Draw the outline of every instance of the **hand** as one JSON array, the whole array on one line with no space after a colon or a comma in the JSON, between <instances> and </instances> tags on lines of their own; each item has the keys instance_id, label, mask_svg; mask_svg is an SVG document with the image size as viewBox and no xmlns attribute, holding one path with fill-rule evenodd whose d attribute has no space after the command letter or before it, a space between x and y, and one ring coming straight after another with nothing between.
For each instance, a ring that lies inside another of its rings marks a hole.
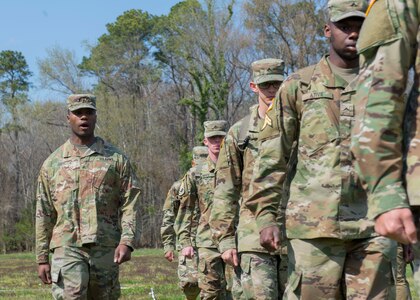
<instances>
[{"instance_id":1,"label":"hand","mask_svg":"<svg viewBox=\"0 0 420 300\"><path fill-rule=\"evenodd\" d=\"M38 264L38 276L44 284L51 284L52 282L51 277L51 273L50 264L48 263L41 263L43 264Z\"/></svg>"},{"instance_id":2,"label":"hand","mask_svg":"<svg viewBox=\"0 0 420 300\"><path fill-rule=\"evenodd\" d=\"M188 258L192 258L194 255L194 250L192 246L188 246L188 247L183 248L181 252L182 255Z\"/></svg>"},{"instance_id":3,"label":"hand","mask_svg":"<svg viewBox=\"0 0 420 300\"><path fill-rule=\"evenodd\" d=\"M276 251L280 246L280 230L278 226L269 226L271 227L264 228L260 233L260 242L261 246L262 246L269 251L272 252Z\"/></svg>"},{"instance_id":4,"label":"hand","mask_svg":"<svg viewBox=\"0 0 420 300\"><path fill-rule=\"evenodd\" d=\"M388 211L382 214L376 219L375 226L375 231L379 234L395 240L405 245L409 244L413 244L417 243L416 228L413 219L412 211L408 208L399 208Z\"/></svg>"},{"instance_id":5,"label":"hand","mask_svg":"<svg viewBox=\"0 0 420 300\"><path fill-rule=\"evenodd\" d=\"M223 254L221 256L223 260L225 263L233 266L236 267L239 265L239 261L236 249L230 249L223 252Z\"/></svg>"},{"instance_id":6,"label":"hand","mask_svg":"<svg viewBox=\"0 0 420 300\"><path fill-rule=\"evenodd\" d=\"M114 258L114 262L120 265L121 264L131 259L131 248L126 245L121 244L115 249Z\"/></svg>"},{"instance_id":7,"label":"hand","mask_svg":"<svg viewBox=\"0 0 420 300\"><path fill-rule=\"evenodd\" d=\"M164 256L165 256L166 259L170 262L172 262L174 259L174 251L170 250L166 252Z\"/></svg>"}]
</instances>

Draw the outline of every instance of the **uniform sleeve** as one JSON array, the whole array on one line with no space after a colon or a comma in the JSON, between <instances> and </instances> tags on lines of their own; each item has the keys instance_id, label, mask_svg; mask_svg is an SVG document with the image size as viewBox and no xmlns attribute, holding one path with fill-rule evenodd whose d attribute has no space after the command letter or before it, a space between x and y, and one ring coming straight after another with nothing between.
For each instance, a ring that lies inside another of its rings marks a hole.
<instances>
[{"instance_id":1,"label":"uniform sleeve","mask_svg":"<svg viewBox=\"0 0 420 300\"><path fill-rule=\"evenodd\" d=\"M164 253L175 250L175 246L176 238L174 227L175 218L177 211L176 202L178 202L177 198L177 194L172 188L168 192L163 208L163 218L160 232L161 234L162 242L164 246Z\"/></svg>"},{"instance_id":2,"label":"uniform sleeve","mask_svg":"<svg viewBox=\"0 0 420 300\"><path fill-rule=\"evenodd\" d=\"M406 103L404 94L406 90L408 72L415 59L417 48L416 36L419 24L417 17L417 4L412 1L389 1L376 1L363 27L358 46L361 51L361 70L359 74L356 97L356 122L353 133L352 144L352 150L356 158L356 167L369 192L369 216L374 217L394 208L408 207L408 201L403 182L403 136L404 116ZM385 9L386 4L390 10Z\"/></svg>"},{"instance_id":3,"label":"uniform sleeve","mask_svg":"<svg viewBox=\"0 0 420 300\"><path fill-rule=\"evenodd\" d=\"M180 204L177 216L175 221L176 231L178 239L178 242L181 248L182 249L186 247L193 246L192 239L195 233L193 232L194 226L195 215L197 211L196 207L198 204L198 199L196 186L194 178L194 173L190 171L182 178L181 186L179 194L180 198Z\"/></svg>"},{"instance_id":4,"label":"uniform sleeve","mask_svg":"<svg viewBox=\"0 0 420 300\"><path fill-rule=\"evenodd\" d=\"M235 128L231 128L225 138L220 151L216 167L216 184L210 218L209 222L213 237L218 241L218 249L222 253L229 249L236 248L235 238L236 228L236 223L239 211L239 203L241 196L242 176L243 162L242 155L237 146L237 141L234 132Z\"/></svg>"},{"instance_id":5,"label":"uniform sleeve","mask_svg":"<svg viewBox=\"0 0 420 300\"><path fill-rule=\"evenodd\" d=\"M259 134L259 151L258 156L255 162L253 176L250 187L250 198L245 204L251 212L255 215L257 224L259 231L271 226L278 225L278 217L280 201L283 193L282 188L283 183L287 169L287 165L292 147L298 136L298 117L296 113L296 99L297 87L296 82L293 77L289 77L282 85L272 105L267 112L264 123Z\"/></svg>"},{"instance_id":6,"label":"uniform sleeve","mask_svg":"<svg viewBox=\"0 0 420 300\"><path fill-rule=\"evenodd\" d=\"M126 245L133 249L135 248L136 242L140 237L139 227L140 223L139 217L140 195L141 194L138 180L136 175L133 170L129 161L125 157L122 172L121 191L122 199L120 208L121 214L121 224L122 232L120 240L120 244Z\"/></svg>"},{"instance_id":7,"label":"uniform sleeve","mask_svg":"<svg viewBox=\"0 0 420 300\"><path fill-rule=\"evenodd\" d=\"M35 218L36 236L36 251L37 263L49 263L49 245L51 240L52 234L53 229L57 219L57 215L54 207L51 195L47 172L44 168L42 168L39 175L37 183L36 202L36 214Z\"/></svg>"}]
</instances>

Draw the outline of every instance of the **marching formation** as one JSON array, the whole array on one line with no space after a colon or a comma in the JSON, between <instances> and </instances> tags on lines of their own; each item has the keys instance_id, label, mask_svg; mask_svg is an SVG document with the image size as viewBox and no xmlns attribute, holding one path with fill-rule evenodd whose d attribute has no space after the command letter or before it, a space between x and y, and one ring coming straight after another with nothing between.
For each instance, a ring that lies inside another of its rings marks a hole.
<instances>
[{"instance_id":1,"label":"marching formation","mask_svg":"<svg viewBox=\"0 0 420 300\"><path fill-rule=\"evenodd\" d=\"M179 284L187 299L311 299L411 299L410 288L420 292L420 190L416 185L420 175L420 119L417 115L420 111L420 4L417 0L328 0L328 21L323 30L330 50L315 64L299 70L285 78L285 62L276 58L265 58L251 63L252 80L249 84L257 99L257 104L251 107L248 115L230 127L225 120L204 121L204 146L193 147L192 167L170 187L164 204L161 234L166 259L172 263L177 257ZM96 97L89 94L73 94L67 100L67 118L71 131L70 139L51 154L43 164L39 175L36 204L36 249L39 277L45 284L51 284L54 299L116 299L120 298L119 265L129 260L139 237L138 227L141 192L134 170L124 153L94 134L96 119ZM407 263L413 268L414 286L409 287L406 278Z\"/></svg>"},{"instance_id":2,"label":"marching formation","mask_svg":"<svg viewBox=\"0 0 420 300\"><path fill-rule=\"evenodd\" d=\"M408 0L378 0L374 1L330 0L328 4L329 21L323 29L329 44L329 51L317 64L306 67L284 78L284 62L280 59L262 59L251 64L253 77L249 87L257 94L258 104L250 108L250 114L229 128L217 154L209 147L209 159L200 167L195 166L182 178L177 196L180 208L175 222L172 240L177 240L181 259L186 254L197 262L198 269L191 269L190 274L198 273L198 288L202 299L412 299L406 277L406 264L412 265L415 285L411 289L420 290L420 248L417 242L420 222L420 201L415 183L419 158L417 147L419 127L416 116L419 97L419 3ZM414 82L411 88L407 87L410 67L415 69ZM197 228L193 219L199 219Z\"/></svg>"}]
</instances>

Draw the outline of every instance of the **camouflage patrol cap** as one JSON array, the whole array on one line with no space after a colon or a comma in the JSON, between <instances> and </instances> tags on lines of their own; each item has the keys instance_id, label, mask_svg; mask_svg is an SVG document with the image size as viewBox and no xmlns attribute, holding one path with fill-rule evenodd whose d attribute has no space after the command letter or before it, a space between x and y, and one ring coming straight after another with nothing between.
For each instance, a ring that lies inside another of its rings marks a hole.
<instances>
[{"instance_id":1,"label":"camouflage patrol cap","mask_svg":"<svg viewBox=\"0 0 420 300\"><path fill-rule=\"evenodd\" d=\"M96 98L94 95L90 94L71 94L67 99L67 106L70 111L74 111L83 108L88 108L96 110Z\"/></svg>"},{"instance_id":2,"label":"camouflage patrol cap","mask_svg":"<svg viewBox=\"0 0 420 300\"><path fill-rule=\"evenodd\" d=\"M337 22L350 17L356 17L365 18L365 14L368 4L366 0L328 0L329 20L332 22Z\"/></svg>"},{"instance_id":3,"label":"camouflage patrol cap","mask_svg":"<svg viewBox=\"0 0 420 300\"><path fill-rule=\"evenodd\" d=\"M208 154L208 147L206 146L195 146L192 151L193 159L195 161L199 161L199 160L207 158Z\"/></svg>"},{"instance_id":4,"label":"camouflage patrol cap","mask_svg":"<svg viewBox=\"0 0 420 300\"><path fill-rule=\"evenodd\" d=\"M226 135L227 127L227 122L224 120L215 120L213 121L208 121L204 122L204 130L205 128L204 137L207 137L205 138L216 136L224 136Z\"/></svg>"},{"instance_id":5,"label":"camouflage patrol cap","mask_svg":"<svg viewBox=\"0 0 420 300\"><path fill-rule=\"evenodd\" d=\"M264 82L273 81L284 81L284 61L280 59L268 58L252 62L251 66L253 73L253 82L256 84L260 84Z\"/></svg>"}]
</instances>

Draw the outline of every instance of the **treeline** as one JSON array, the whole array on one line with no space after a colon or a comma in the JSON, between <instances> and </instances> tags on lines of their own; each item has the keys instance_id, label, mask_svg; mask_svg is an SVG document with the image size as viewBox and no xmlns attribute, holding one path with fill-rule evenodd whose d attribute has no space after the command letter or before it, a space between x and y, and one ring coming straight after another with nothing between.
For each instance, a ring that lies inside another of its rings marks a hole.
<instances>
[{"instance_id":1,"label":"treeline","mask_svg":"<svg viewBox=\"0 0 420 300\"><path fill-rule=\"evenodd\" d=\"M249 88L251 62L258 59L272 57L284 59L288 73L317 61L326 51L326 44L323 38L323 26L326 20L325 0L304 1L288 0L244 0L240 1L186 0L173 6L168 15L155 16L141 10L130 10L117 17L114 23L106 24L107 33L99 37L94 45L87 45L90 55L79 60L72 51L57 46L46 50L46 58L38 60L40 87L63 94L56 99L28 99L28 89L34 83L23 53L3 48L0 55L0 252L34 250L34 228L36 177L44 159L69 137L70 132L67 126L65 100L68 94L90 92L97 96L98 120L96 133L116 145L128 155L136 168L142 186L142 233L141 246L155 247L160 245L159 228L161 220L161 208L169 186L189 168L191 159L190 149L201 142L203 135L203 121L210 119L227 119L231 125L246 114L248 109L256 100Z\"/></svg>"}]
</instances>

